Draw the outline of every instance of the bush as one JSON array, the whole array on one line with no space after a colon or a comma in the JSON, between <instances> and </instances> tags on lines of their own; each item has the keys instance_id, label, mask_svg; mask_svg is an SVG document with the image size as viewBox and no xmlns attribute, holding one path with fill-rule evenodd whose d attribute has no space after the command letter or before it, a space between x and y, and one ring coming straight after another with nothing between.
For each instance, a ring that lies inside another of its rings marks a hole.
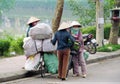
<instances>
[{"instance_id":1,"label":"bush","mask_svg":"<svg viewBox=\"0 0 120 84\"><path fill-rule=\"evenodd\" d=\"M81 30L83 34L88 34L89 33L93 34L96 39L96 27L94 26L89 26L91 27L82 28ZM113 25L110 24L104 24L104 37L105 39L109 39L111 26ZM120 30L119 28L119 32L118 36L120 36Z\"/></svg>"},{"instance_id":2,"label":"bush","mask_svg":"<svg viewBox=\"0 0 120 84\"><path fill-rule=\"evenodd\" d=\"M113 25L109 24L105 24L104 27L104 37L105 39L109 39L111 26Z\"/></svg>"},{"instance_id":3,"label":"bush","mask_svg":"<svg viewBox=\"0 0 120 84\"><path fill-rule=\"evenodd\" d=\"M120 44L118 45L108 44L102 47L99 47L97 51L100 52L108 52L115 51L119 49L120 49Z\"/></svg>"},{"instance_id":4,"label":"bush","mask_svg":"<svg viewBox=\"0 0 120 84\"><path fill-rule=\"evenodd\" d=\"M0 56L6 55L9 50L10 45L10 41L6 39L0 39Z\"/></svg>"},{"instance_id":5,"label":"bush","mask_svg":"<svg viewBox=\"0 0 120 84\"><path fill-rule=\"evenodd\" d=\"M9 51L11 52L15 52L17 54L23 54L23 46L22 48L23 44L23 37L18 37L18 38L14 40L11 42Z\"/></svg>"},{"instance_id":6,"label":"bush","mask_svg":"<svg viewBox=\"0 0 120 84\"><path fill-rule=\"evenodd\" d=\"M15 52L14 56L16 54L23 54L23 46L22 48L23 44L23 40L24 36L15 38L16 37L11 36L10 34L4 33L4 35L5 36L1 37L0 42L0 56L11 56L11 52Z\"/></svg>"},{"instance_id":7,"label":"bush","mask_svg":"<svg viewBox=\"0 0 120 84\"><path fill-rule=\"evenodd\" d=\"M83 34L93 34L93 35L96 39L96 27L94 26L88 26L90 27L82 28L81 30Z\"/></svg>"}]
</instances>

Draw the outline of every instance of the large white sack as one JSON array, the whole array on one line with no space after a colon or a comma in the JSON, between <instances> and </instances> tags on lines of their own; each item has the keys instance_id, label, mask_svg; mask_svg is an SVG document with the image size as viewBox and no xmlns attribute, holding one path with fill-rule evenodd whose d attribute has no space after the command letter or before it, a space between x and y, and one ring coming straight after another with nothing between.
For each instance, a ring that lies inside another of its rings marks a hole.
<instances>
[{"instance_id":1,"label":"large white sack","mask_svg":"<svg viewBox=\"0 0 120 84\"><path fill-rule=\"evenodd\" d=\"M39 54L34 55L36 56L29 56L25 63L25 70L31 71L32 69L32 71L36 70L34 71L39 70L39 67L41 67L40 64L41 61L44 65L44 63L43 58L39 56L42 56Z\"/></svg>"},{"instance_id":2,"label":"large white sack","mask_svg":"<svg viewBox=\"0 0 120 84\"><path fill-rule=\"evenodd\" d=\"M57 46L56 44L55 46L51 43L51 39L44 39L42 43L42 40L34 40L30 37L26 37L24 40L23 46L25 55L28 56L33 55L37 53L37 51L38 50L38 51L51 52L56 50ZM36 50L36 47L38 49ZM36 46L35 45L36 42Z\"/></svg>"},{"instance_id":3,"label":"large white sack","mask_svg":"<svg viewBox=\"0 0 120 84\"><path fill-rule=\"evenodd\" d=\"M34 40L30 37L26 37L25 39L24 37L23 44L24 52L26 56L28 56L33 55L37 53L37 51L38 50L39 51L41 51L41 40ZM36 45L35 47L35 43L36 41ZM36 50L36 47L38 49Z\"/></svg>"},{"instance_id":4,"label":"large white sack","mask_svg":"<svg viewBox=\"0 0 120 84\"><path fill-rule=\"evenodd\" d=\"M44 52L48 52L55 51L57 47L57 45L53 45L51 42L51 39L46 39L44 40L43 41L43 50Z\"/></svg>"},{"instance_id":5,"label":"large white sack","mask_svg":"<svg viewBox=\"0 0 120 84\"><path fill-rule=\"evenodd\" d=\"M29 35L35 40L37 39L41 40L39 39L46 39L51 37L52 35L52 29L48 24L44 23L40 23L30 29Z\"/></svg>"}]
</instances>

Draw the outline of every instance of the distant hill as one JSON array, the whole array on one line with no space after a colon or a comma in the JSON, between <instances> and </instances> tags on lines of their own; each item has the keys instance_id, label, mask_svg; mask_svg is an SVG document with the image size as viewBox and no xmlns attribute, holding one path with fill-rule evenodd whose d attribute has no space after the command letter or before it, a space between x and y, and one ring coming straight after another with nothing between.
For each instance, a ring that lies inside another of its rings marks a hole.
<instances>
[{"instance_id":1,"label":"distant hill","mask_svg":"<svg viewBox=\"0 0 120 84\"><path fill-rule=\"evenodd\" d=\"M5 13L8 17L26 17L33 16L37 16L41 18L46 19L46 18L51 19L54 15L55 10L56 6L57 0L16 0L16 2L14 8L9 11ZM69 5L68 0L65 0L64 10L63 15L64 18L70 18L72 15L72 13L70 9L69 10Z\"/></svg>"},{"instance_id":2,"label":"distant hill","mask_svg":"<svg viewBox=\"0 0 120 84\"><path fill-rule=\"evenodd\" d=\"M54 16L54 14L56 6L57 0L16 0L14 7L10 10L9 11L5 11L3 14L2 19L2 25L0 25L0 29L1 29L5 30L4 29L9 32L13 32L10 34L17 35L25 34L26 32L27 25L26 24L28 20L30 17L31 16L35 16L41 19L41 22L46 22L50 24L51 24L52 19ZM75 21L76 17L74 15L73 17L71 10L69 9L69 5L68 0L65 0L64 8L62 17L63 18L61 19L66 21L74 19ZM9 1L11 0L7 0Z\"/></svg>"},{"instance_id":3,"label":"distant hill","mask_svg":"<svg viewBox=\"0 0 120 84\"><path fill-rule=\"evenodd\" d=\"M20 34L25 34L27 26L26 23L30 17L31 16L35 16L41 19L41 23L43 20L43 22L47 22L51 24L52 19L54 16L54 14L56 6L57 0L16 0L14 7L10 10L3 13L2 20L2 24L0 25L0 29L6 29L6 31L10 32L10 33L15 35L19 34L22 35ZM68 1L70 0L65 0L63 13L62 17L62 21L64 21L77 20L78 18L77 16L73 16L69 6L69 2ZM80 1L86 1L84 0L75 0L79 2ZM82 4L85 6L86 6L85 4L81 3ZM9 1L11 0L7 0Z\"/></svg>"}]
</instances>

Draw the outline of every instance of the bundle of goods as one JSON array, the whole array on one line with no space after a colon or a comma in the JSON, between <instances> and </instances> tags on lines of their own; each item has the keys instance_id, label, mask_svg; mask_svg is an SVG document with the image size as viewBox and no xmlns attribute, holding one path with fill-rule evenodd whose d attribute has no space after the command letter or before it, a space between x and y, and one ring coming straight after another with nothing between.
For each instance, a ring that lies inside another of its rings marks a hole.
<instances>
[{"instance_id":1,"label":"bundle of goods","mask_svg":"<svg viewBox=\"0 0 120 84\"><path fill-rule=\"evenodd\" d=\"M32 39L36 40L37 39L38 40L51 38L52 34L52 30L50 26L49 25L44 23L39 23L41 24L38 24L35 26L31 28L29 34L31 38L32 36Z\"/></svg>"},{"instance_id":2,"label":"bundle of goods","mask_svg":"<svg viewBox=\"0 0 120 84\"><path fill-rule=\"evenodd\" d=\"M39 62L40 60L41 52L45 53L43 55L46 53L50 53L54 54L53 52L55 51L57 46L56 45L54 46L51 42L52 32L53 34L52 29L49 25L44 23L39 23L41 24L38 24L35 26L31 28L29 33L30 37L28 37L24 38L23 42L24 42L23 44L24 52L28 59L26 61L25 66L25 70L37 70L38 68L34 67L41 62ZM48 59L47 62L45 59L45 64L47 64ZM32 57L33 60L31 60L31 55ZM46 58L46 59L50 57L47 56ZM34 60L35 60L37 61L35 63ZM52 62L53 60L48 60L51 61ZM46 54L49 55L50 55L52 54ZM52 55L53 57L54 56L56 55ZM37 58L39 59L36 60L36 58ZM55 60L58 61L56 58ZM39 58L38 56L39 53ZM51 72L54 73L56 72ZM57 65L58 67L58 64Z\"/></svg>"},{"instance_id":3,"label":"bundle of goods","mask_svg":"<svg viewBox=\"0 0 120 84\"><path fill-rule=\"evenodd\" d=\"M50 73L54 74L58 72L58 59L56 55L52 53L45 53L44 55L44 59L47 71Z\"/></svg>"},{"instance_id":4,"label":"bundle of goods","mask_svg":"<svg viewBox=\"0 0 120 84\"><path fill-rule=\"evenodd\" d=\"M25 70L31 71L35 71L39 69L40 66L41 68L40 63L43 63L44 66L44 62L42 60L44 59L40 57L40 54L35 54L37 55L33 55L29 56L25 63Z\"/></svg>"},{"instance_id":5,"label":"bundle of goods","mask_svg":"<svg viewBox=\"0 0 120 84\"><path fill-rule=\"evenodd\" d=\"M27 57L33 55L37 53L36 48L37 45L37 50L40 51L41 49L41 41L37 40L33 40L31 37L27 37L25 38L24 38L23 42L24 42L23 46L24 50L24 52ZM36 47L35 45L36 42Z\"/></svg>"},{"instance_id":6,"label":"bundle of goods","mask_svg":"<svg viewBox=\"0 0 120 84\"><path fill-rule=\"evenodd\" d=\"M24 42L23 46L25 55L28 56L33 55L40 51L47 52L52 52L56 50L56 44L55 46L51 44L53 43L50 42L51 38L42 40L34 40L30 37L26 37L25 39L24 37Z\"/></svg>"}]
</instances>

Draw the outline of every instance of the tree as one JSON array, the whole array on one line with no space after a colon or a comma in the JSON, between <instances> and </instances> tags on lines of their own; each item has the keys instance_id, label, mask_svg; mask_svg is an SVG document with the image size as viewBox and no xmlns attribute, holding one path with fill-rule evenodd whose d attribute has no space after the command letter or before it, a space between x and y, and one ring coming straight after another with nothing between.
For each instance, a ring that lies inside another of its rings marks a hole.
<instances>
[{"instance_id":1,"label":"tree","mask_svg":"<svg viewBox=\"0 0 120 84\"><path fill-rule=\"evenodd\" d=\"M15 3L15 0L0 0L0 10L4 11L2 10L8 10L12 8L14 3Z\"/></svg>"},{"instance_id":2,"label":"tree","mask_svg":"<svg viewBox=\"0 0 120 84\"><path fill-rule=\"evenodd\" d=\"M120 7L120 0L114 0L115 4L116 7Z\"/></svg>"},{"instance_id":3,"label":"tree","mask_svg":"<svg viewBox=\"0 0 120 84\"><path fill-rule=\"evenodd\" d=\"M77 17L79 18L75 18L84 26L93 24L94 21L95 23L95 3L91 2L90 2L87 0L69 0L70 9L72 10L73 15L79 16Z\"/></svg>"},{"instance_id":4,"label":"tree","mask_svg":"<svg viewBox=\"0 0 120 84\"><path fill-rule=\"evenodd\" d=\"M74 16L75 15L79 17L77 18L82 25L90 25L94 23L95 21L96 15L95 17L96 10L95 12L96 8L95 10L96 6L96 3L95 5L96 0L69 0L70 8L72 11ZM104 10L104 16L105 20L109 19L109 13L110 15L109 11L110 12L109 10L115 6L113 5L115 0L103 0L105 2L103 2ZM101 0L99 0L101 1L103 1Z\"/></svg>"},{"instance_id":5,"label":"tree","mask_svg":"<svg viewBox=\"0 0 120 84\"><path fill-rule=\"evenodd\" d=\"M79 16L80 21L81 19L80 23L83 25L88 25L86 26L91 25L89 24L95 22L95 16L96 16L96 36L97 44L98 42L99 46L102 46L103 45L104 35L104 29L103 25L105 21L106 22L108 18L110 21L109 15L110 17L109 13L110 15L109 11L110 12L109 10L113 7L115 6L113 5L115 0L79 0L79 3L78 0L69 0L70 2L71 9L72 9L75 15ZM96 11L95 11L95 4L96 2ZM104 18L103 19L103 14L104 14ZM84 5L83 3L84 1ZM95 13L96 12L96 15L95 14ZM103 12L104 10L104 13Z\"/></svg>"},{"instance_id":6,"label":"tree","mask_svg":"<svg viewBox=\"0 0 120 84\"><path fill-rule=\"evenodd\" d=\"M110 31L109 44L118 44L118 39L119 27L119 21L111 21L112 23L112 27Z\"/></svg>"},{"instance_id":7,"label":"tree","mask_svg":"<svg viewBox=\"0 0 120 84\"><path fill-rule=\"evenodd\" d=\"M118 44L118 38L119 30L119 26L120 20L115 21L117 20L111 20L112 26L111 30L110 31L109 44ZM120 7L120 1L118 0L116 0L115 5L116 7Z\"/></svg>"},{"instance_id":8,"label":"tree","mask_svg":"<svg viewBox=\"0 0 120 84\"><path fill-rule=\"evenodd\" d=\"M61 20L63 10L64 4L64 0L57 0L57 4L54 17L53 16L52 25L53 32L57 31L58 28Z\"/></svg>"},{"instance_id":9,"label":"tree","mask_svg":"<svg viewBox=\"0 0 120 84\"><path fill-rule=\"evenodd\" d=\"M2 13L5 11L10 9L14 6L15 0L0 0L0 1L0 23L2 18L1 17L2 17Z\"/></svg>"}]
</instances>

